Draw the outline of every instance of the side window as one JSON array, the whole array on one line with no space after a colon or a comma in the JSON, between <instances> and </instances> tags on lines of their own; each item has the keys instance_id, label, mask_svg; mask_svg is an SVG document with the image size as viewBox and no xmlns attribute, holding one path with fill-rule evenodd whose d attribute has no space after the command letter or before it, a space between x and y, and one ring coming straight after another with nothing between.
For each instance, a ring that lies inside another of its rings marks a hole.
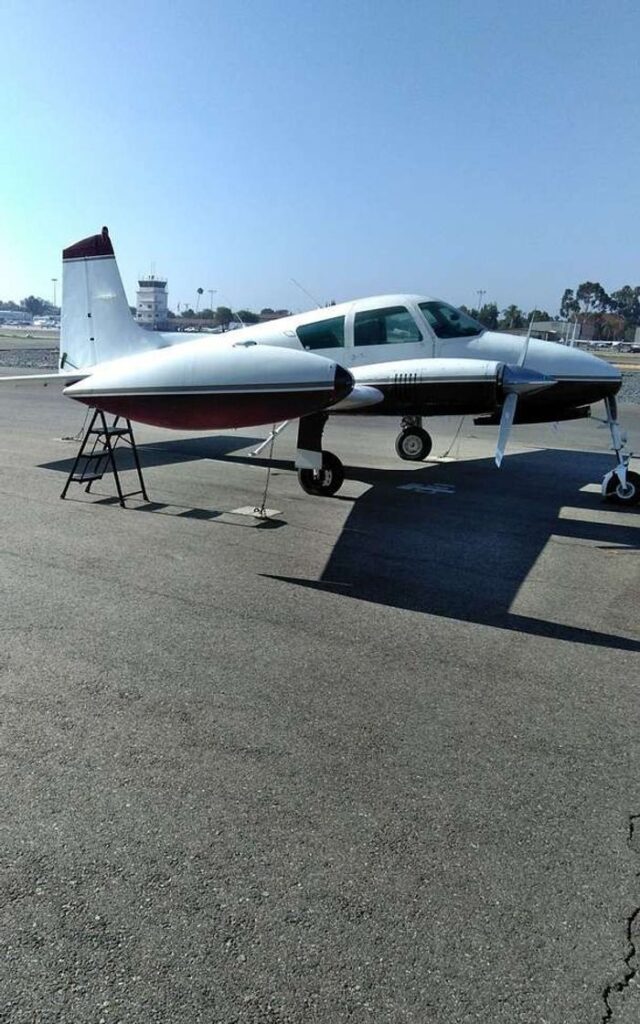
<instances>
[{"instance_id":1,"label":"side window","mask_svg":"<svg viewBox=\"0 0 640 1024\"><path fill-rule=\"evenodd\" d=\"M383 309L357 312L355 316L354 337L355 346L418 342L422 340L422 336L407 308L400 306Z\"/></svg>"},{"instance_id":2,"label":"side window","mask_svg":"<svg viewBox=\"0 0 640 1024\"><path fill-rule=\"evenodd\" d=\"M344 327L345 321L344 317L336 317L314 323L300 326L296 329L297 336L305 349L318 349L344 347Z\"/></svg>"}]
</instances>

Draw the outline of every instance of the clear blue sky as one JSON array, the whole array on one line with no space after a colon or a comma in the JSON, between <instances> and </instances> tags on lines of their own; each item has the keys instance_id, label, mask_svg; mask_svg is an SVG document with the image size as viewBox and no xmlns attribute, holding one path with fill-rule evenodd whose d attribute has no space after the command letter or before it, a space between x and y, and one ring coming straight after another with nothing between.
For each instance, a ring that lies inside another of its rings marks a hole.
<instances>
[{"instance_id":1,"label":"clear blue sky","mask_svg":"<svg viewBox=\"0 0 640 1024\"><path fill-rule=\"evenodd\" d=\"M471 304L479 287L502 307L510 302L556 310L562 289L592 278L609 288L640 283L640 5L637 0L534 0L526 4L505 0L219 0L70 2L4 0L0 8L0 298L21 298L31 292L51 297L51 277L61 277L60 248L108 224L131 302L137 274L152 266L169 277L170 305L194 300L197 286L218 290L213 303L258 308L267 305L307 308L310 304L289 280L293 276L322 299L342 299L384 291L413 290Z\"/></svg>"}]
</instances>

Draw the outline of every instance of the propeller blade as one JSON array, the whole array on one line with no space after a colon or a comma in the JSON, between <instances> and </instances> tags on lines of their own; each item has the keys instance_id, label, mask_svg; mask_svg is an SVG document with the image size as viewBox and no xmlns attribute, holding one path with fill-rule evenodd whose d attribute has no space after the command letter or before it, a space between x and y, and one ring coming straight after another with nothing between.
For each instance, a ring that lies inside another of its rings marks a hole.
<instances>
[{"instance_id":1,"label":"propeller blade","mask_svg":"<svg viewBox=\"0 0 640 1024\"><path fill-rule=\"evenodd\" d=\"M528 326L528 329L526 337L524 346L519 359L517 365L521 367L524 367L528 351L531 338L531 333L534 320L534 316L531 316Z\"/></svg>"},{"instance_id":2,"label":"propeller blade","mask_svg":"<svg viewBox=\"0 0 640 1024\"><path fill-rule=\"evenodd\" d=\"M505 398L503 405L496 448L495 461L497 467L499 468L501 464L510 430L512 426L518 399L518 395L514 392L510 392Z\"/></svg>"}]
</instances>

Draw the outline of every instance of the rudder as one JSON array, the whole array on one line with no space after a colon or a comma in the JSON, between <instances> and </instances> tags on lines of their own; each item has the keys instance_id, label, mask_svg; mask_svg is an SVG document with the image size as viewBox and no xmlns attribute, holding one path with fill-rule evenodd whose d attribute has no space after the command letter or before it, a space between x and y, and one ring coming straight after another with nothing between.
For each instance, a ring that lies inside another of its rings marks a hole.
<instances>
[{"instance_id":1,"label":"rudder","mask_svg":"<svg viewBox=\"0 0 640 1024\"><path fill-rule=\"evenodd\" d=\"M143 351L156 349L164 344L160 334L143 329L132 317L116 261L113 247L107 228L103 227L101 233L81 240L63 250L63 282L59 370L84 368Z\"/></svg>"}]
</instances>

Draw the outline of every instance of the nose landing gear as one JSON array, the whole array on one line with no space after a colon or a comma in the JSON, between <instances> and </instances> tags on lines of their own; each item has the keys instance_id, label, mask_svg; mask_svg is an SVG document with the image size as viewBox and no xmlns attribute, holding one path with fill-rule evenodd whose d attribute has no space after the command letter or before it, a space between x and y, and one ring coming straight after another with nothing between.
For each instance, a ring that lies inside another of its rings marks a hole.
<instances>
[{"instance_id":1,"label":"nose landing gear","mask_svg":"<svg viewBox=\"0 0 640 1024\"><path fill-rule=\"evenodd\" d=\"M396 452L401 459L408 461L421 461L427 458L432 448L432 440L429 434L422 427L422 416L404 416L401 421L402 428L395 441Z\"/></svg>"},{"instance_id":2,"label":"nose landing gear","mask_svg":"<svg viewBox=\"0 0 640 1024\"><path fill-rule=\"evenodd\" d=\"M612 449L615 453L617 462L615 467L602 480L602 494L608 500L617 504L630 506L640 503L640 474L630 470L629 465L632 453L624 451L627 439L620 429L617 413L617 403L615 397L606 397L605 404L607 415L607 423L610 430L612 441Z\"/></svg>"}]
</instances>

